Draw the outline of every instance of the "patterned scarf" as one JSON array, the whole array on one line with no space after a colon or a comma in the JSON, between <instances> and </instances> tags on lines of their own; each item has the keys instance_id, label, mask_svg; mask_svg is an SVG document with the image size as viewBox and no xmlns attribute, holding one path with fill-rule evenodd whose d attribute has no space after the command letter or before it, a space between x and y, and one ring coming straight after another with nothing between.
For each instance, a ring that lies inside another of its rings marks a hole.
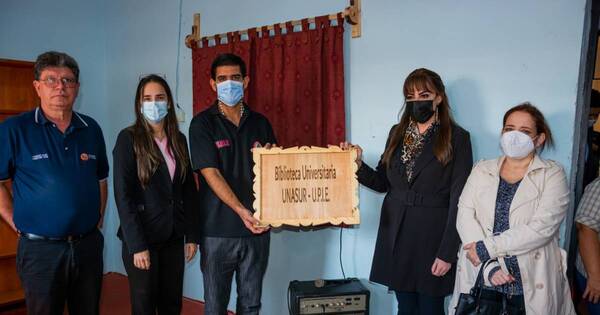
<instances>
[{"instance_id":1,"label":"patterned scarf","mask_svg":"<svg viewBox=\"0 0 600 315\"><path fill-rule=\"evenodd\" d=\"M431 137L436 131L438 129L439 123L435 122L431 125L428 128L423 134L420 133L416 122L411 120L404 135L403 144L403 152L401 158L402 161L405 166L407 177L410 183L413 179L413 172L416 160L421 153L425 143L429 141Z\"/></svg>"}]
</instances>

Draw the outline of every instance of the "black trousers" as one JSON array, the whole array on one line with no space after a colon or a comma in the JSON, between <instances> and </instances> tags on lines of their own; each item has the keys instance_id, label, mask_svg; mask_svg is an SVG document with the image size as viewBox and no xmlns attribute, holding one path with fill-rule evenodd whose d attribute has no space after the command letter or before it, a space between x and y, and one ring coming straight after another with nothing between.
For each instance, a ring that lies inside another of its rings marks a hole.
<instances>
[{"instance_id":1,"label":"black trousers","mask_svg":"<svg viewBox=\"0 0 600 315\"><path fill-rule=\"evenodd\" d=\"M23 286L25 293L27 311L29 315L62 315L66 304L70 315L99 315L99 302L102 283L104 239L100 231L96 230L77 241L60 241L30 240L21 236L18 243L17 256L17 271Z\"/></svg>"},{"instance_id":2,"label":"black trousers","mask_svg":"<svg viewBox=\"0 0 600 315\"><path fill-rule=\"evenodd\" d=\"M398 303L398 315L444 315L444 297L434 297L414 292L395 292Z\"/></svg>"},{"instance_id":3,"label":"black trousers","mask_svg":"<svg viewBox=\"0 0 600 315\"><path fill-rule=\"evenodd\" d=\"M180 314L182 305L183 280L185 260L184 253L184 237L179 237L154 248L149 249L150 253L150 270L141 270L134 266L133 261L133 254L129 254L127 246L123 242L122 251L122 257L125 268L127 272L129 281L131 305L132 307L131 313L135 315L171 315Z\"/></svg>"},{"instance_id":4,"label":"black trousers","mask_svg":"<svg viewBox=\"0 0 600 315\"><path fill-rule=\"evenodd\" d=\"M226 315L231 289L232 281L234 274L237 287L236 315L258 315L261 307L261 298L263 278L267 267L269 252L270 236L268 232L258 236L232 238L210 237L202 237L200 241L201 265L204 283L205 315Z\"/></svg>"}]
</instances>

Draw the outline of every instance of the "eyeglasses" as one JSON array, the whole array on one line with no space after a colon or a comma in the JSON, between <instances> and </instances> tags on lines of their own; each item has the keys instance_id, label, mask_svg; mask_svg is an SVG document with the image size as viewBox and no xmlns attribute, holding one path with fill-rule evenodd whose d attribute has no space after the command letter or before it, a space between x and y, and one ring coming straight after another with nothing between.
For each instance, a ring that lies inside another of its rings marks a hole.
<instances>
[{"instance_id":1,"label":"eyeglasses","mask_svg":"<svg viewBox=\"0 0 600 315\"><path fill-rule=\"evenodd\" d=\"M78 83L76 79L70 78L60 78L60 79L53 77L46 77L48 78L42 80L38 80L38 81L43 82L46 86L50 88L54 88L58 86L60 81L67 88L71 88L75 87Z\"/></svg>"}]
</instances>

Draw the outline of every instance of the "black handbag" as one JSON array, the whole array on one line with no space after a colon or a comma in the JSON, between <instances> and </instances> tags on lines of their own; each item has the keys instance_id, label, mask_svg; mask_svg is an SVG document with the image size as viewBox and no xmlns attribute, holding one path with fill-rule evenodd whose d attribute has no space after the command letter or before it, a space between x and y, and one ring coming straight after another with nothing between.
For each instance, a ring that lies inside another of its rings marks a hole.
<instances>
[{"instance_id":1,"label":"black handbag","mask_svg":"<svg viewBox=\"0 0 600 315\"><path fill-rule=\"evenodd\" d=\"M481 266L475 283L469 294L465 293L460 294L458 303L455 309L455 315L469 315L473 314L484 315L525 315L525 310L524 305L517 306L509 302L510 297L503 293L484 286L483 275L483 271L490 261L489 261Z\"/></svg>"}]
</instances>

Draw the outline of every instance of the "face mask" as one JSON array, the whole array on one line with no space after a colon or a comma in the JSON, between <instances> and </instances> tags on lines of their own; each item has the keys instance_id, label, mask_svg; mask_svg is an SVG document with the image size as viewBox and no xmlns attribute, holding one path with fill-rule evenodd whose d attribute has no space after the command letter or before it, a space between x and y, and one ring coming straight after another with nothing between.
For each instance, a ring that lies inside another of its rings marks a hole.
<instances>
[{"instance_id":1,"label":"face mask","mask_svg":"<svg viewBox=\"0 0 600 315\"><path fill-rule=\"evenodd\" d=\"M238 81L228 80L217 84L217 93L219 101L220 101L226 105L232 107L238 104L243 97L244 91L243 83Z\"/></svg>"},{"instance_id":2,"label":"face mask","mask_svg":"<svg viewBox=\"0 0 600 315\"><path fill-rule=\"evenodd\" d=\"M506 156L517 159L521 159L529 155L535 148L532 138L522 132L515 130L503 133L501 137L501 146L503 151Z\"/></svg>"},{"instance_id":3,"label":"face mask","mask_svg":"<svg viewBox=\"0 0 600 315\"><path fill-rule=\"evenodd\" d=\"M434 113L433 106L433 100L426 100L422 101L406 101L406 109L413 119L414 120L419 123L424 123L428 121L432 117Z\"/></svg>"},{"instance_id":4,"label":"face mask","mask_svg":"<svg viewBox=\"0 0 600 315\"><path fill-rule=\"evenodd\" d=\"M154 123L158 123L166 117L167 113L167 101L144 101L141 108L141 112L148 121Z\"/></svg>"}]
</instances>

